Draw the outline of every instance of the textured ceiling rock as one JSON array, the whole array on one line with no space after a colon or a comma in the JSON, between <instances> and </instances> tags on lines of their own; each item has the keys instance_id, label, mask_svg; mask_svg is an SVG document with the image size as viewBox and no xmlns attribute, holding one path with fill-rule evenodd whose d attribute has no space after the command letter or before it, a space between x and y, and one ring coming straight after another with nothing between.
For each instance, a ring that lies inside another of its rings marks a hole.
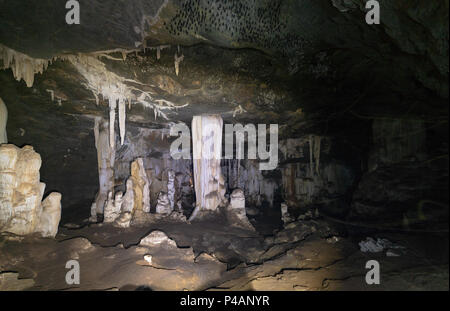
<instances>
[{"instance_id":1,"label":"textured ceiling rock","mask_svg":"<svg viewBox=\"0 0 450 311\"><path fill-rule=\"evenodd\" d=\"M133 50L137 48L167 44L191 45L198 43L205 43L228 48L255 48L275 56L288 58L294 68L301 65L301 61L305 54L328 50L346 50L349 55L362 54L368 61L395 63L399 70L406 71L426 87L444 97L448 97L448 0L442 1L438 0L424 1L380 0L381 25L366 25L364 0L303 0L299 1L277 0L226 1L218 0L165 0L149 1L139 0L123 2L117 1L80 1L81 25L66 25L65 20L66 11L64 1L50 0L33 3L20 1L0 1L0 42L9 47L34 57L47 58L66 53L99 51L119 49Z\"/></svg>"}]
</instances>

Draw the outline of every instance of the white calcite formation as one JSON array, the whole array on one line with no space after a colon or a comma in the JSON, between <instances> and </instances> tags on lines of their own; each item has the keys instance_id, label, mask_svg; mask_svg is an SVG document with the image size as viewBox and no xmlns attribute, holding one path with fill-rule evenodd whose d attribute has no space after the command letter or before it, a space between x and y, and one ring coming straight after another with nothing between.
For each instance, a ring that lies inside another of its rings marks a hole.
<instances>
[{"instance_id":1,"label":"white calcite formation","mask_svg":"<svg viewBox=\"0 0 450 311\"><path fill-rule=\"evenodd\" d=\"M93 222L94 223L98 221L97 216L97 209L96 202L93 202L91 206L90 212L91 211L90 215L89 222Z\"/></svg>"},{"instance_id":2,"label":"white calcite formation","mask_svg":"<svg viewBox=\"0 0 450 311\"><path fill-rule=\"evenodd\" d=\"M132 212L134 207L134 197L133 182L131 178L129 178L126 183L126 192L122 199L122 206L121 208L122 212Z\"/></svg>"},{"instance_id":3,"label":"white calcite formation","mask_svg":"<svg viewBox=\"0 0 450 311\"><path fill-rule=\"evenodd\" d=\"M114 149L115 143L114 139L115 135L114 125L115 127L116 111L117 105L119 105L119 126L121 138L121 142L123 145L125 134L125 123L126 115L125 102L135 97L132 93L130 88L125 83L125 79L107 70L106 65L93 55L80 55L68 55L63 58L72 63L75 67L83 76L87 81L86 87L92 90L98 103L98 95L100 95L109 102L110 118L109 122L110 126L110 147Z\"/></svg>"},{"instance_id":4,"label":"white calcite formation","mask_svg":"<svg viewBox=\"0 0 450 311\"><path fill-rule=\"evenodd\" d=\"M171 211L173 211L175 207L176 201L175 203L176 198L175 179L175 172L172 170L168 170L168 176L167 189L168 193L167 193L170 205Z\"/></svg>"},{"instance_id":5,"label":"white calcite formation","mask_svg":"<svg viewBox=\"0 0 450 311\"><path fill-rule=\"evenodd\" d=\"M37 232L44 236L52 236L56 235L61 212L61 204L60 206L61 195L57 193L52 193L41 203L45 188L45 184L40 182L40 176L41 158L39 154L34 151L33 147L27 146L20 148L10 144L4 144L0 146L0 231L13 233L19 235L25 235Z\"/></svg>"},{"instance_id":6,"label":"white calcite formation","mask_svg":"<svg viewBox=\"0 0 450 311\"><path fill-rule=\"evenodd\" d=\"M104 222L109 223L113 222L120 216L123 200L122 196L123 196L122 192L118 192L115 194L114 201L112 198L112 194L110 191L108 195L108 200L105 206L104 213Z\"/></svg>"},{"instance_id":7,"label":"white calcite formation","mask_svg":"<svg viewBox=\"0 0 450 311\"><path fill-rule=\"evenodd\" d=\"M283 222L283 224L287 224L293 221L294 220L290 215L288 209L288 205L284 203L281 203L281 207L280 205L281 211L281 218Z\"/></svg>"},{"instance_id":8,"label":"white calcite formation","mask_svg":"<svg viewBox=\"0 0 450 311\"><path fill-rule=\"evenodd\" d=\"M0 69L6 69L11 68L14 77L17 81L24 80L28 88L33 86L34 80L34 75L38 73L42 73L48 66L51 60L41 59L32 58L25 54L16 51L5 46L0 43L0 58L3 62L3 67L0 67Z\"/></svg>"},{"instance_id":9,"label":"white calcite formation","mask_svg":"<svg viewBox=\"0 0 450 311\"><path fill-rule=\"evenodd\" d=\"M114 189L114 172L115 150L110 147L110 141L108 122L101 118L96 118L94 128L95 144L97 151L98 168L99 178L99 190L97 194L95 202L96 204L97 214L103 214L105 205L109 192L113 193Z\"/></svg>"},{"instance_id":10,"label":"white calcite formation","mask_svg":"<svg viewBox=\"0 0 450 311\"><path fill-rule=\"evenodd\" d=\"M174 60L175 72L178 77L179 73L179 67L180 63L184 60L184 55L178 56L176 53L174 56Z\"/></svg>"},{"instance_id":11,"label":"white calcite formation","mask_svg":"<svg viewBox=\"0 0 450 311\"><path fill-rule=\"evenodd\" d=\"M0 97L0 144L5 144L8 142L7 137L6 127L7 123L8 113L7 108L2 99Z\"/></svg>"},{"instance_id":12,"label":"white calcite formation","mask_svg":"<svg viewBox=\"0 0 450 311\"><path fill-rule=\"evenodd\" d=\"M194 116L192 123L193 157L194 182L196 197L196 206L191 216L190 220L194 219L200 211L216 211L219 205L225 201L224 194L225 185L223 176L221 171L220 162L222 151L222 137L223 119L218 115L202 115L200 116Z\"/></svg>"},{"instance_id":13,"label":"white calcite formation","mask_svg":"<svg viewBox=\"0 0 450 311\"><path fill-rule=\"evenodd\" d=\"M123 212L120 216L115 222L115 226L123 228L127 228L130 227L132 216L131 212Z\"/></svg>"},{"instance_id":14,"label":"white calcite formation","mask_svg":"<svg viewBox=\"0 0 450 311\"><path fill-rule=\"evenodd\" d=\"M57 233L59 224L61 217L61 194L56 192L52 192L46 197L42 203L42 209L38 224L37 225L36 232L38 232L44 237L55 237Z\"/></svg>"},{"instance_id":15,"label":"white calcite formation","mask_svg":"<svg viewBox=\"0 0 450 311\"><path fill-rule=\"evenodd\" d=\"M254 230L254 228L249 221L246 214L245 203L245 197L244 192L240 189L234 189L230 196L230 203L228 206L228 219L231 226L242 227L246 229Z\"/></svg>"},{"instance_id":16,"label":"white calcite formation","mask_svg":"<svg viewBox=\"0 0 450 311\"><path fill-rule=\"evenodd\" d=\"M172 211L169 198L167 194L161 191L158 197L158 200L156 208L156 213L158 214L165 215L169 215Z\"/></svg>"}]
</instances>

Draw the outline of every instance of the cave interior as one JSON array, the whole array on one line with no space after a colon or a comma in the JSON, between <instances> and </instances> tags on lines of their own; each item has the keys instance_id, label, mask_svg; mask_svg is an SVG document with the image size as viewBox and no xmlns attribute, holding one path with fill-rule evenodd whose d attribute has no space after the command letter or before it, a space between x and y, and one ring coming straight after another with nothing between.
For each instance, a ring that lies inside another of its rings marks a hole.
<instances>
[{"instance_id":1,"label":"cave interior","mask_svg":"<svg viewBox=\"0 0 450 311\"><path fill-rule=\"evenodd\" d=\"M199 0L71 1L73 8L58 0L36 1L0 1L0 290L137 290L448 290L448 39L448 0L418 1L380 0L380 23L368 24L366 0ZM368 284L366 262L376 260L382 268L382 283ZM82 267L81 282L66 282L67 261L74 260ZM74 18L76 2L79 6L79 21L69 24L66 18Z\"/></svg>"}]
</instances>

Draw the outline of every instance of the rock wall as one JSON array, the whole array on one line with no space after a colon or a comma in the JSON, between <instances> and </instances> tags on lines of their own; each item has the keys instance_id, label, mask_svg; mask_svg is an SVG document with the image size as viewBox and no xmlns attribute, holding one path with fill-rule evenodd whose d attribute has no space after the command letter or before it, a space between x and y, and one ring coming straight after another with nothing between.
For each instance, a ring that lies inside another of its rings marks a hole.
<instances>
[{"instance_id":1,"label":"rock wall","mask_svg":"<svg viewBox=\"0 0 450 311\"><path fill-rule=\"evenodd\" d=\"M315 205L321 206L328 209L334 205L338 205L345 199L352 187L358 173L356 168L350 163L346 163L337 156L336 146L338 143L333 137L319 137L312 135L307 135L302 137L294 139L288 139L280 141L280 169L282 177L282 197L289 207L294 207L303 208ZM348 210L335 211L333 206L332 212L348 212ZM344 149L350 149L347 145Z\"/></svg>"},{"instance_id":2,"label":"rock wall","mask_svg":"<svg viewBox=\"0 0 450 311\"><path fill-rule=\"evenodd\" d=\"M259 162L256 160L241 159L243 160L231 159L231 160L222 160L222 170L226 183L227 193L231 193L235 189L240 189L244 191L246 203L246 205L260 207L265 203L270 207L274 205L274 201L277 190L280 189L279 174L275 174L275 176L270 176L271 171L263 171L259 170Z\"/></svg>"},{"instance_id":3,"label":"rock wall","mask_svg":"<svg viewBox=\"0 0 450 311\"><path fill-rule=\"evenodd\" d=\"M61 204L60 206L61 195L57 193L52 193L41 203L44 194L45 184L40 182L40 175L39 171L42 163L40 155L34 151L33 147L27 146L20 148L10 144L4 144L0 146L0 231L13 233L19 235L25 235L38 232L43 236L55 236L57 231L61 213Z\"/></svg>"},{"instance_id":4,"label":"rock wall","mask_svg":"<svg viewBox=\"0 0 450 311\"><path fill-rule=\"evenodd\" d=\"M6 127L7 122L8 114L7 108L2 99L0 97L0 144L4 144L8 142L7 136Z\"/></svg>"},{"instance_id":5,"label":"rock wall","mask_svg":"<svg viewBox=\"0 0 450 311\"><path fill-rule=\"evenodd\" d=\"M431 144L432 139L427 134L428 130L426 125L422 120L374 120L373 125L373 142L369 157L368 171L363 175L353 196L352 203L351 217L355 219L385 221L399 225L403 223L409 223L428 220L436 221L440 218L448 216L448 144L442 146L442 150L436 150ZM447 152L446 158L442 157L442 152Z\"/></svg>"}]
</instances>

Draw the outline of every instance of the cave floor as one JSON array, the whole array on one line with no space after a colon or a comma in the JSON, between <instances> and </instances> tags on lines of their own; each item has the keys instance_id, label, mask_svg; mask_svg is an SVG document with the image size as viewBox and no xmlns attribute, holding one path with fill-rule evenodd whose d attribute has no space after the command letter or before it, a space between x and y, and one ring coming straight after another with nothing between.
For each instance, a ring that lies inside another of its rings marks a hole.
<instances>
[{"instance_id":1,"label":"cave floor","mask_svg":"<svg viewBox=\"0 0 450 311\"><path fill-rule=\"evenodd\" d=\"M322 219L310 219L293 223L271 235L234 228L219 222L197 222L190 224L177 222L161 221L147 224L141 227L117 228L109 224L93 224L82 227L71 226L61 227L55 239L44 239L32 236L22 237L5 234L0 235L0 290L24 289L35 290L282 290L449 290L448 243L448 232L444 236L432 235L415 235L403 233L377 233L374 237L386 238L406 248L394 251L401 256L393 257L387 256L385 251L377 253L362 253L357 245L365 236L343 237L336 233L331 225ZM161 230L176 242L176 246L162 246L156 248L140 245L140 240L154 230ZM369 285L365 282L366 264L368 260L377 260L380 265L381 281L379 285ZM66 280L66 262L73 259L80 263L80 285L67 285ZM143 259L147 254L152 258L151 262Z\"/></svg>"}]
</instances>

